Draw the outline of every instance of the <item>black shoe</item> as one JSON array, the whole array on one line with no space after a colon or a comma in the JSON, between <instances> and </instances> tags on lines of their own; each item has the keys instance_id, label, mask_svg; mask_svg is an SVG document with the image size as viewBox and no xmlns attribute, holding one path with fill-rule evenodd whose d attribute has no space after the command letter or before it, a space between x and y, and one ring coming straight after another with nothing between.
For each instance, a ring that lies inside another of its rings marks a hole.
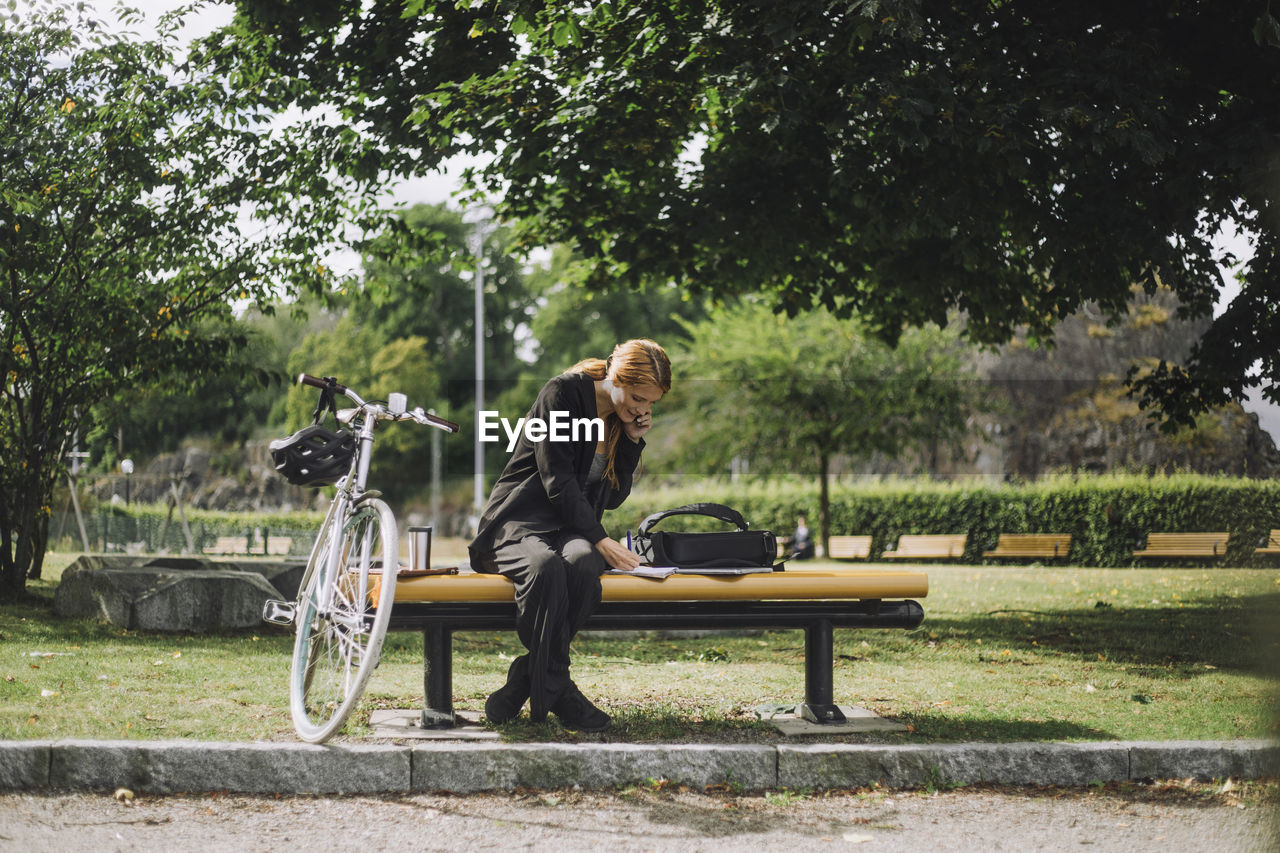
<instances>
[{"instance_id":1,"label":"black shoe","mask_svg":"<svg viewBox=\"0 0 1280 853\"><path fill-rule=\"evenodd\" d=\"M592 704L580 691L576 685L571 682L569 686L557 701L550 707L550 711L556 715L565 728L589 733L603 731L610 727L611 721L610 716Z\"/></svg>"},{"instance_id":2,"label":"black shoe","mask_svg":"<svg viewBox=\"0 0 1280 853\"><path fill-rule=\"evenodd\" d=\"M522 707L530 696L531 684L527 666L527 656L522 655L516 658L509 667L507 682L487 698L485 705L485 714L490 723L503 724L517 717Z\"/></svg>"}]
</instances>

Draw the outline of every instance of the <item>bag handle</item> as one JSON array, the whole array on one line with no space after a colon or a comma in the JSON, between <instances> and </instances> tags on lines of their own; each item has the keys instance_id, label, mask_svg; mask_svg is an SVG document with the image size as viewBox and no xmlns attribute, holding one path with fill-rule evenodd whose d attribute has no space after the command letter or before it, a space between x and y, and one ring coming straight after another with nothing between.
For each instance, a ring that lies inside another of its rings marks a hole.
<instances>
[{"instance_id":1,"label":"bag handle","mask_svg":"<svg viewBox=\"0 0 1280 853\"><path fill-rule=\"evenodd\" d=\"M670 516L684 514L705 515L735 525L739 531L746 531L749 526L741 514L737 511L727 506L720 504L707 502L690 504L652 514L643 520L639 528L639 533L643 535L648 533L660 520Z\"/></svg>"}]
</instances>

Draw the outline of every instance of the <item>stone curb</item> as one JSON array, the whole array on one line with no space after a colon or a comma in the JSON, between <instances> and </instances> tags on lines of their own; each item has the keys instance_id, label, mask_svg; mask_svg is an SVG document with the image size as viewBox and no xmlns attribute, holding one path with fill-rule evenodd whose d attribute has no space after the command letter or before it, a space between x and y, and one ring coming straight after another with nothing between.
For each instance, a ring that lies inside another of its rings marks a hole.
<instances>
[{"instance_id":1,"label":"stone curb","mask_svg":"<svg viewBox=\"0 0 1280 853\"><path fill-rule=\"evenodd\" d=\"M0 790L61 790L125 788L155 794L212 791L295 794L443 791L462 793L490 790L616 787L653 778L696 786L725 785L745 791L778 788L851 788L877 784L892 788L996 782L1017 785L1079 786L1094 783L1158 778L1249 779L1280 776L1280 741L1210 741L884 745L830 744L764 746L705 744L539 744L313 745L293 743L209 743L185 741L61 741L0 741Z\"/></svg>"}]
</instances>

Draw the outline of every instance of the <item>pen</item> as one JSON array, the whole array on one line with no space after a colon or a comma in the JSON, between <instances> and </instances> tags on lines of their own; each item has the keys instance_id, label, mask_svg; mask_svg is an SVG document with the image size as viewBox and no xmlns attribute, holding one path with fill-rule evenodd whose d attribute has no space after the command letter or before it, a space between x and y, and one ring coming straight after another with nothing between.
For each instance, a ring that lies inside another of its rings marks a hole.
<instances>
[{"instance_id":1,"label":"pen","mask_svg":"<svg viewBox=\"0 0 1280 853\"><path fill-rule=\"evenodd\" d=\"M632 542L632 538L630 529L628 528L626 538L626 546L628 550L631 550Z\"/></svg>"}]
</instances>

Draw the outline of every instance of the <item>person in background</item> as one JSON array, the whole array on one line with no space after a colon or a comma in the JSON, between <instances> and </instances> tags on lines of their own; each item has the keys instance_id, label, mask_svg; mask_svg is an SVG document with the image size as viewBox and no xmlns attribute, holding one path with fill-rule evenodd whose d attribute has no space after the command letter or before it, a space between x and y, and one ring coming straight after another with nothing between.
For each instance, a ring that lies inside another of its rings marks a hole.
<instances>
[{"instance_id":1,"label":"person in background","mask_svg":"<svg viewBox=\"0 0 1280 853\"><path fill-rule=\"evenodd\" d=\"M807 525L806 517L802 515L797 517L797 526L791 538L791 559L801 560L812 559L815 555L815 545L813 541L811 532Z\"/></svg>"}]
</instances>

